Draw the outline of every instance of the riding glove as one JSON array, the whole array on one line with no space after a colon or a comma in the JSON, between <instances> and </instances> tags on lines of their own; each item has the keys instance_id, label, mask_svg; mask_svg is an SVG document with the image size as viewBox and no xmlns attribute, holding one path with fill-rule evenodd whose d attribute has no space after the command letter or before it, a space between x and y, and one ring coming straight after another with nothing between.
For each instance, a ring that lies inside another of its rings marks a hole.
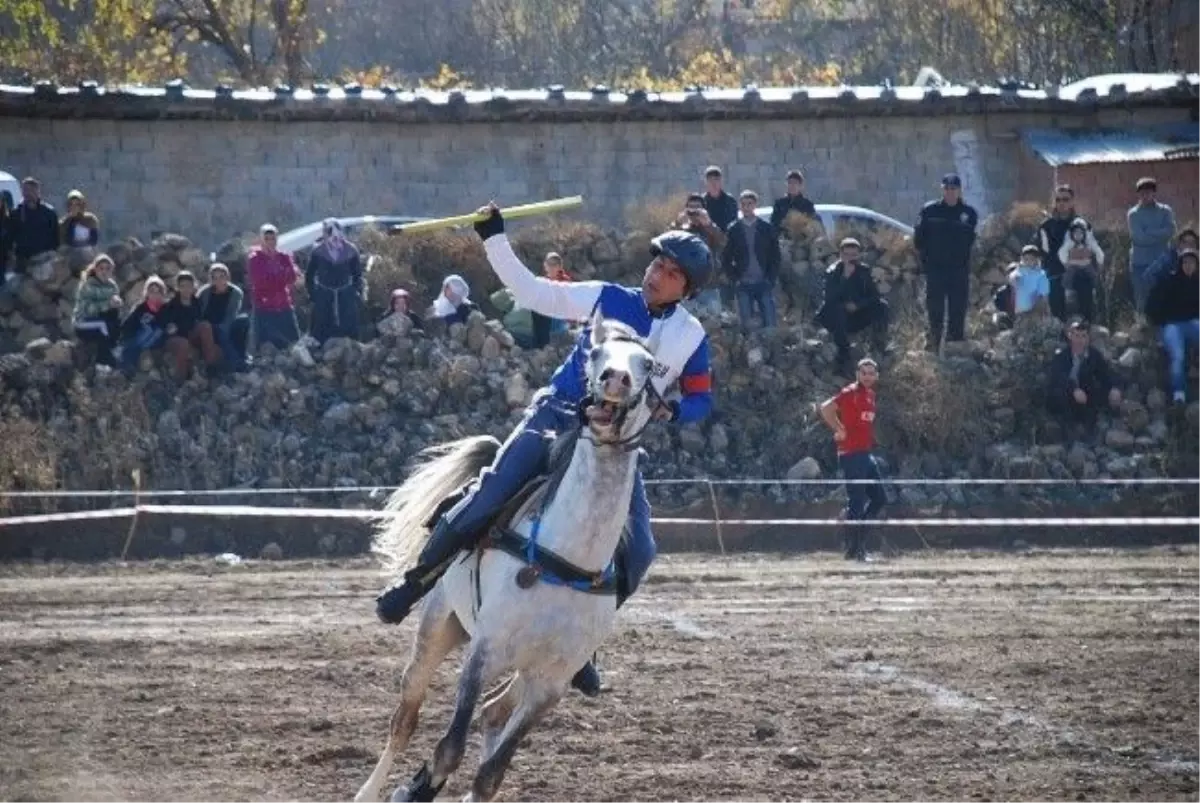
<instances>
[{"instance_id":1,"label":"riding glove","mask_svg":"<svg viewBox=\"0 0 1200 803\"><path fill-rule=\"evenodd\" d=\"M473 225L475 230L482 240L486 240L490 237L504 232L504 222L500 211L497 209L492 212L490 217L482 221L476 222Z\"/></svg>"}]
</instances>

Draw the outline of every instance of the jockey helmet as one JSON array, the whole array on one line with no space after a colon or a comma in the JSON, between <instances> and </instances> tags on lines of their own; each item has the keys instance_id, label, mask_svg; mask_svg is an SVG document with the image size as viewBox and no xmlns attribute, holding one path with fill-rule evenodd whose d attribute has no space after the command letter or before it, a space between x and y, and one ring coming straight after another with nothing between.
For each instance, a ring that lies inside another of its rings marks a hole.
<instances>
[{"instance_id":1,"label":"jockey helmet","mask_svg":"<svg viewBox=\"0 0 1200 803\"><path fill-rule=\"evenodd\" d=\"M712 271L712 256L710 250L704 241L696 235L682 230L672 230L658 236L651 241L651 255L657 257L661 255L670 258L678 264L687 278L687 297L694 297L709 281Z\"/></svg>"}]
</instances>

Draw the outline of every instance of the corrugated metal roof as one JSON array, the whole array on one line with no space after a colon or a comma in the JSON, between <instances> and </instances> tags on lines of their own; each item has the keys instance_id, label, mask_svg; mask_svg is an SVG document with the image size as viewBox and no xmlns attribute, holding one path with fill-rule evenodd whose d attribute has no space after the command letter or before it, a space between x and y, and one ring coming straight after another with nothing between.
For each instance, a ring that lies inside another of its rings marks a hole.
<instances>
[{"instance_id":1,"label":"corrugated metal roof","mask_svg":"<svg viewBox=\"0 0 1200 803\"><path fill-rule=\"evenodd\" d=\"M1200 124L1193 122L1182 122L1141 128L1064 130L1060 129L1025 129L1021 131L1022 140L1042 161L1051 166L1148 161L1159 161L1179 157L1176 153L1200 145Z\"/></svg>"}]
</instances>

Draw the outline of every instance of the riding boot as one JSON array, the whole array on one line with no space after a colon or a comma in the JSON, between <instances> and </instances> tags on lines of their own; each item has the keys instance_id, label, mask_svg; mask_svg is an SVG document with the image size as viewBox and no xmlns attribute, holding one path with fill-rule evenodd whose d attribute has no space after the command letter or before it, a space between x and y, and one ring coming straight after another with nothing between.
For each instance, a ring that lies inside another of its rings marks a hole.
<instances>
[{"instance_id":1,"label":"riding boot","mask_svg":"<svg viewBox=\"0 0 1200 803\"><path fill-rule=\"evenodd\" d=\"M376 598L376 612L379 619L386 624L397 624L403 620L445 572L460 552L475 545L477 534L470 531L463 531L453 526L446 517L442 517L437 523L415 565L405 573L403 583L388 588Z\"/></svg>"}]
</instances>

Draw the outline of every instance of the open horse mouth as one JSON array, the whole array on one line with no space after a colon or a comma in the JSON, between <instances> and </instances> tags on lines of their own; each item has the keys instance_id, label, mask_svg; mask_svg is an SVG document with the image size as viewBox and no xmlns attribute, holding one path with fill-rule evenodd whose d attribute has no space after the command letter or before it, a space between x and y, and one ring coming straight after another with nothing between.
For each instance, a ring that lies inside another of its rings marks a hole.
<instances>
[{"instance_id":1,"label":"open horse mouth","mask_svg":"<svg viewBox=\"0 0 1200 803\"><path fill-rule=\"evenodd\" d=\"M590 405L587 412L590 423L598 425L608 425L612 424L617 414L621 410L621 405L616 402L606 400Z\"/></svg>"}]
</instances>

